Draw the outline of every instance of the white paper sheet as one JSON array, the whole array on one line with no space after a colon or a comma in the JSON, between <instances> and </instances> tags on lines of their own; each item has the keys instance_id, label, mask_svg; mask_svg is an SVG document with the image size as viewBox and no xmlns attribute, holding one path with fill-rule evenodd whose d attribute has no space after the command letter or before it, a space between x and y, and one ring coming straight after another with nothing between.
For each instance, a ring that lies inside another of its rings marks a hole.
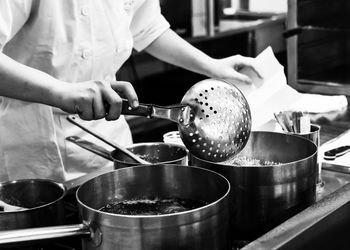
<instances>
[{"instance_id":1,"label":"white paper sheet","mask_svg":"<svg viewBox=\"0 0 350 250\"><path fill-rule=\"evenodd\" d=\"M275 57L271 47L269 47L255 58L259 72L263 75L263 79L259 79L255 73L250 68L246 68L241 72L250 76L253 80L253 84L238 83L234 84L240 89L247 99L252 113L252 130L282 131L280 127L276 122L273 113L286 110L301 111L305 111L311 113L319 113L340 110L348 105L346 97L342 95L332 96L313 94L308 94L300 93L288 85L286 77L284 73L284 68Z\"/></svg>"}]
</instances>

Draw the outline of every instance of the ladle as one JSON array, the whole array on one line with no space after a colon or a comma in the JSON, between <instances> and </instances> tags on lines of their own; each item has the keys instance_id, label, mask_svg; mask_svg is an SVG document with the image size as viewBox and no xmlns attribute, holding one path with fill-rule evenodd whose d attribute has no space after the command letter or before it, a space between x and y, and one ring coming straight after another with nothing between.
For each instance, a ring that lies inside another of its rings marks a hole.
<instances>
[{"instance_id":1,"label":"ladle","mask_svg":"<svg viewBox=\"0 0 350 250\"><path fill-rule=\"evenodd\" d=\"M119 150L134 160L138 163L145 164L153 164L141 158L135 154L119 145L108 140L104 138L104 137L89 129L77 121L77 117L76 117L73 115L69 115L67 118L67 120L71 122L73 124L79 127L88 133L92 135L109 145L118 150Z\"/></svg>"},{"instance_id":2,"label":"ladle","mask_svg":"<svg viewBox=\"0 0 350 250\"><path fill-rule=\"evenodd\" d=\"M241 151L248 140L251 129L251 115L249 106L247 100L239 89L232 85L217 79L207 79L194 84L185 94L180 105L166 106L159 106L151 104L140 104L137 108L133 108L128 104L127 100L123 100L121 114L143 116L150 118L154 117L163 119L167 119L177 123L181 138L189 151L194 155L202 159L215 162L224 161L232 157Z\"/></svg>"},{"instance_id":3,"label":"ladle","mask_svg":"<svg viewBox=\"0 0 350 250\"><path fill-rule=\"evenodd\" d=\"M245 145L249 137L251 129L251 115L249 106L247 100L239 89L232 85L220 80L214 79L207 79L194 84L184 95L180 105L163 107L150 104L140 104L138 108L134 109L130 107L126 101L123 101L122 114L145 116L149 118L155 117L170 120L178 123L178 128L182 140L190 153L202 159L215 162L224 161L232 157L241 151Z\"/></svg>"}]
</instances>

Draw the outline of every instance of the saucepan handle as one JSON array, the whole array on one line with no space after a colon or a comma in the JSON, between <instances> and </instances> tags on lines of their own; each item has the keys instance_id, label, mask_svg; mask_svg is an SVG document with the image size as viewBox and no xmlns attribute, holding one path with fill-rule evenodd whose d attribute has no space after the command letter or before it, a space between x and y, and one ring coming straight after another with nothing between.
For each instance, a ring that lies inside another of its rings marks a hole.
<instances>
[{"instance_id":1,"label":"saucepan handle","mask_svg":"<svg viewBox=\"0 0 350 250\"><path fill-rule=\"evenodd\" d=\"M61 226L43 227L26 229L8 230L0 231L0 245L34 241L41 240L56 239L65 237L74 236L91 237L91 232L89 226L82 223L82 224L69 225Z\"/></svg>"},{"instance_id":2,"label":"saucepan handle","mask_svg":"<svg viewBox=\"0 0 350 250\"><path fill-rule=\"evenodd\" d=\"M70 136L65 139L67 140L74 143L79 146L102 157L111 161L115 161L114 160L111 155L111 152L106 149L91 142L83 139L77 136Z\"/></svg>"}]
</instances>

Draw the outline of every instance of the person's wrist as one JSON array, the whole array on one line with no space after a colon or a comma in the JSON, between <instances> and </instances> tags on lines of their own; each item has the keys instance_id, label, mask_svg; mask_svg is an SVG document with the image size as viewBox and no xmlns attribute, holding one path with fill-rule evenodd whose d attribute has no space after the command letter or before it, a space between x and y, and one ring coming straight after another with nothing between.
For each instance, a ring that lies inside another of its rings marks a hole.
<instances>
[{"instance_id":1,"label":"person's wrist","mask_svg":"<svg viewBox=\"0 0 350 250\"><path fill-rule=\"evenodd\" d=\"M68 88L69 90L69 83L53 79L52 82L49 94L50 98L49 96L50 101L49 105L63 109L64 109L66 100L69 93L67 90Z\"/></svg>"},{"instance_id":2,"label":"person's wrist","mask_svg":"<svg viewBox=\"0 0 350 250\"><path fill-rule=\"evenodd\" d=\"M211 58L209 58L204 65L204 74L208 77L212 78L216 78L217 76L217 69L216 71L217 63L217 59Z\"/></svg>"}]
</instances>

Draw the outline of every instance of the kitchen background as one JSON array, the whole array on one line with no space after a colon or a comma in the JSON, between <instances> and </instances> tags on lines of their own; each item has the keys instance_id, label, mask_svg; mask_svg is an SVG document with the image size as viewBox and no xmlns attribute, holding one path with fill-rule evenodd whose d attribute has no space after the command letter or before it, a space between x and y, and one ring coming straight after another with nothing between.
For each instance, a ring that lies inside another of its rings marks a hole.
<instances>
[{"instance_id":1,"label":"kitchen background","mask_svg":"<svg viewBox=\"0 0 350 250\"><path fill-rule=\"evenodd\" d=\"M304 34L297 34L292 30L290 34L286 31L298 26L296 15L297 10L311 20L318 20L320 16L309 10L309 5L322 7L328 1L312 0L207 0L181 0L177 1L161 0L162 12L176 32L197 47L214 57L219 58L237 54L255 57L270 45L279 63L284 66L285 75L292 80L287 83L306 92L313 92L314 88L306 87L298 83L297 76L298 67L297 62L297 37L304 39ZM141 102L162 105L168 105L179 103L187 89L192 85L205 77L162 62L142 52L138 53L134 52L132 56L117 74L117 79L131 81L135 87ZM135 117L129 117L128 120L132 130L135 142L152 141L161 141L164 133L176 129L176 125L164 120ZM347 5L346 1L340 0L333 4L333 12L344 10ZM340 46L331 44L333 48L331 52L338 56L344 49ZM313 64L309 53L313 53L313 49L307 49L309 63ZM333 93L328 90L321 89L323 93ZM324 47L328 45L329 41L324 41ZM305 41L301 46L305 51ZM303 67L307 67L303 62ZM306 41L310 41L309 37Z\"/></svg>"}]
</instances>

